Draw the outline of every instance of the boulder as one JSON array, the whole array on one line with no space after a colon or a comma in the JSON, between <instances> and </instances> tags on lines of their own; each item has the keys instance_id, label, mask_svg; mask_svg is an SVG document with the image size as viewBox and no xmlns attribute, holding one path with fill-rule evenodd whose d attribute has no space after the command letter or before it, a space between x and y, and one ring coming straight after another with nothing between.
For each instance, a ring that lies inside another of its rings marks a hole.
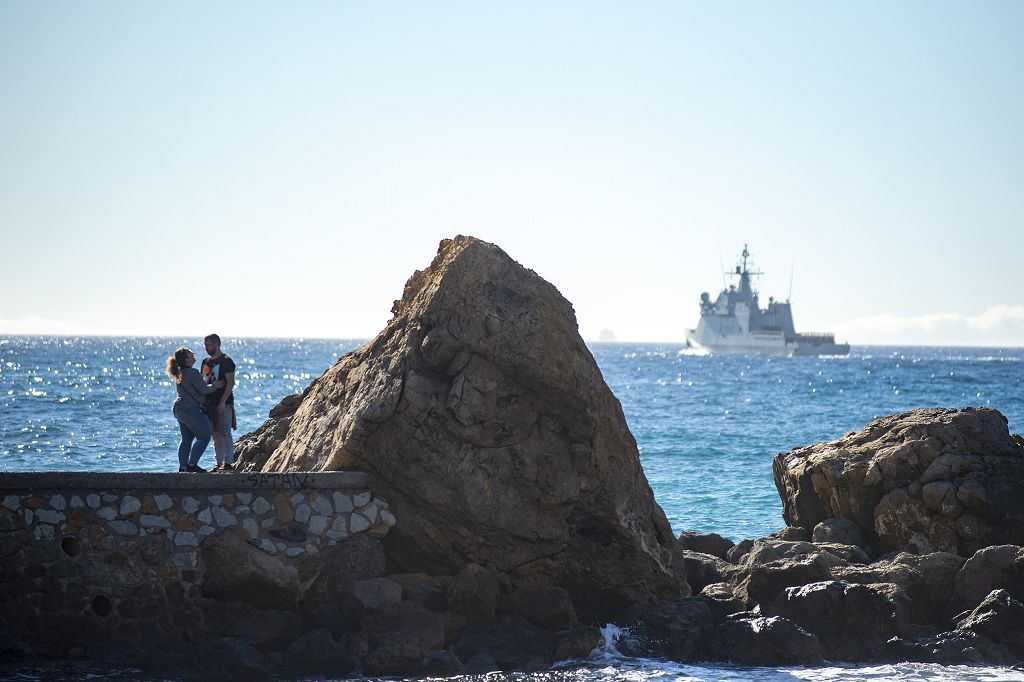
<instances>
[{"instance_id":1,"label":"boulder","mask_svg":"<svg viewBox=\"0 0 1024 682\"><path fill-rule=\"evenodd\" d=\"M439 611L447 610L447 590L452 581L452 576L430 576L424 573L417 573L413 574L392 574L387 577L402 586L402 600L417 603L430 610Z\"/></svg>"},{"instance_id":2,"label":"boulder","mask_svg":"<svg viewBox=\"0 0 1024 682\"><path fill-rule=\"evenodd\" d=\"M715 660L722 660L748 666L764 666L795 665L806 666L819 665L823 658L821 645L818 637L801 628L786 618L745 616L727 620L715 627L710 637L708 649Z\"/></svg>"},{"instance_id":3,"label":"boulder","mask_svg":"<svg viewBox=\"0 0 1024 682\"><path fill-rule=\"evenodd\" d=\"M746 576L734 590L734 595L749 607L770 602L787 588L800 586L831 579L832 575L831 569L843 563L828 553L815 552L788 559L780 559L762 564L754 564L747 569Z\"/></svg>"},{"instance_id":4,"label":"boulder","mask_svg":"<svg viewBox=\"0 0 1024 682\"><path fill-rule=\"evenodd\" d=\"M744 539L727 551L726 560L734 564L739 564L754 546L754 540L750 539Z\"/></svg>"},{"instance_id":5,"label":"boulder","mask_svg":"<svg viewBox=\"0 0 1024 682\"><path fill-rule=\"evenodd\" d=\"M569 630L563 633L555 645L553 656L555 662L573 659L583 659L599 647L603 640L602 632L595 626L582 624L578 624Z\"/></svg>"},{"instance_id":6,"label":"boulder","mask_svg":"<svg viewBox=\"0 0 1024 682\"><path fill-rule=\"evenodd\" d=\"M727 560L728 551L736 545L732 541L717 534L694 531L682 531L676 540L681 549L712 555L722 560Z\"/></svg>"},{"instance_id":7,"label":"boulder","mask_svg":"<svg viewBox=\"0 0 1024 682\"><path fill-rule=\"evenodd\" d=\"M815 525L812 531L812 541L816 543L833 543L858 546L863 548L868 546L858 525L850 519L843 517L825 519Z\"/></svg>"},{"instance_id":8,"label":"boulder","mask_svg":"<svg viewBox=\"0 0 1024 682\"><path fill-rule=\"evenodd\" d=\"M204 640L221 637L239 639L260 650L279 648L285 647L304 626L302 616L294 609L284 610L262 609L240 601L216 601L205 604L202 621L200 638Z\"/></svg>"},{"instance_id":9,"label":"boulder","mask_svg":"<svg viewBox=\"0 0 1024 682\"><path fill-rule=\"evenodd\" d=\"M860 546L853 544L844 544L825 542L814 542L814 546L820 551L826 552L848 563L867 564L871 562L871 560L867 553Z\"/></svg>"},{"instance_id":10,"label":"boulder","mask_svg":"<svg viewBox=\"0 0 1024 682\"><path fill-rule=\"evenodd\" d=\"M957 629L972 631L989 639L1004 644L1017 658L1024 658L1024 605L1012 597L1008 591L994 590L973 610L967 616L956 623Z\"/></svg>"},{"instance_id":11,"label":"boulder","mask_svg":"<svg viewBox=\"0 0 1024 682\"><path fill-rule=\"evenodd\" d=\"M301 595L301 587L295 574L282 562L250 544L237 532L229 529L203 539L200 549L206 567L202 590L203 596L220 601L237 601L263 608L276 609L288 609L295 605Z\"/></svg>"},{"instance_id":12,"label":"boulder","mask_svg":"<svg viewBox=\"0 0 1024 682\"><path fill-rule=\"evenodd\" d=\"M767 607L762 607L766 614L787 618L820 638L829 658L846 661L865 661L874 659L882 653L888 640L898 634L898 622L895 606L885 593L868 586L833 580L809 584L787 589Z\"/></svg>"},{"instance_id":13,"label":"boulder","mask_svg":"<svg viewBox=\"0 0 1024 682\"><path fill-rule=\"evenodd\" d=\"M1016 599L1024 601L1024 547L1013 545L1004 545L986 548L977 552L966 561L954 579L952 595L947 608L947 614L952 616L975 608L992 590L1005 589Z\"/></svg>"},{"instance_id":14,"label":"boulder","mask_svg":"<svg viewBox=\"0 0 1024 682\"><path fill-rule=\"evenodd\" d=\"M189 646L186 660L175 668L189 667L197 671L203 671L208 675L211 670L216 670L220 679L259 679L259 674L263 661L261 654L249 644L238 638L223 637L223 638L202 640Z\"/></svg>"},{"instance_id":15,"label":"boulder","mask_svg":"<svg viewBox=\"0 0 1024 682\"><path fill-rule=\"evenodd\" d=\"M927 583L922 575L916 570L909 566L891 562L882 561L867 565L854 565L834 568L831 572L834 579L853 583L869 585L875 583L889 583L898 585L915 604L926 598L928 590ZM926 623L930 621L914 617L912 622L919 623Z\"/></svg>"},{"instance_id":16,"label":"boulder","mask_svg":"<svg viewBox=\"0 0 1024 682\"><path fill-rule=\"evenodd\" d=\"M774 532L767 536L760 539L765 540L777 540L791 542L807 542L812 541L811 532L804 528L797 526L791 525Z\"/></svg>"},{"instance_id":17,"label":"boulder","mask_svg":"<svg viewBox=\"0 0 1024 682\"><path fill-rule=\"evenodd\" d=\"M750 566L764 564L781 559L787 559L819 551L814 544L806 541L792 541L769 538L757 539L750 550L740 561L741 566Z\"/></svg>"},{"instance_id":18,"label":"boulder","mask_svg":"<svg viewBox=\"0 0 1024 682\"><path fill-rule=\"evenodd\" d=\"M504 616L496 623L467 625L460 633L454 647L455 654L462 660L467 662L467 670L483 668L507 670L536 671L548 668L553 661L554 635L545 629L535 626L519 616ZM477 663L471 664L476 659Z\"/></svg>"},{"instance_id":19,"label":"boulder","mask_svg":"<svg viewBox=\"0 0 1024 682\"><path fill-rule=\"evenodd\" d=\"M314 629L302 633L291 642L284 654L283 660L290 670L313 670L317 671L330 670L333 675L346 674L352 671L355 663L347 654L342 646L334 640L330 632L324 629Z\"/></svg>"},{"instance_id":20,"label":"boulder","mask_svg":"<svg viewBox=\"0 0 1024 682\"><path fill-rule=\"evenodd\" d=\"M492 572L475 564L468 564L448 585L447 602L450 609L466 617L470 623L484 623L494 621L500 592L500 583Z\"/></svg>"},{"instance_id":21,"label":"boulder","mask_svg":"<svg viewBox=\"0 0 1024 682\"><path fill-rule=\"evenodd\" d=\"M923 555L915 555L907 553L899 553L892 559L892 563L906 565L917 571L923 578L926 588L923 594L914 598L915 610L915 622L924 623L935 623L942 618L954 589L954 582L956 577L966 560L958 555L944 552L937 552Z\"/></svg>"},{"instance_id":22,"label":"boulder","mask_svg":"<svg viewBox=\"0 0 1024 682\"><path fill-rule=\"evenodd\" d=\"M433 677L449 677L459 675L465 672L465 668L463 664L453 652L446 650L428 652L422 660L421 665L421 670L423 674Z\"/></svg>"},{"instance_id":23,"label":"boulder","mask_svg":"<svg viewBox=\"0 0 1024 682\"><path fill-rule=\"evenodd\" d=\"M299 396L282 403L259 429L240 438L236 449L244 466L265 471L359 470L372 473L398 522L384 540L389 559L399 571L453 575L469 563L492 567L515 582L554 585L569 591L577 605L597 614L612 612L631 602L686 595L688 588L667 518L655 501L620 406L578 332L572 307L551 284L511 259L498 247L469 236L443 241L431 266L411 276L386 328L363 347L343 356Z\"/></svg>"},{"instance_id":24,"label":"boulder","mask_svg":"<svg viewBox=\"0 0 1024 682\"><path fill-rule=\"evenodd\" d=\"M725 614L720 611L715 600L701 596L675 600L669 600L657 604L635 605L627 610L615 621L625 628L632 636L618 639L617 646L623 654L639 657L663 656L676 661L687 662L707 659L709 655L704 650L704 636L716 625L724 621Z\"/></svg>"},{"instance_id":25,"label":"boulder","mask_svg":"<svg viewBox=\"0 0 1024 682\"><path fill-rule=\"evenodd\" d=\"M969 630L955 630L912 639L894 638L887 642L879 660L895 663L909 662L932 663L944 665L992 665L1007 666L1017 662L1016 658L1004 645L996 643Z\"/></svg>"},{"instance_id":26,"label":"boulder","mask_svg":"<svg viewBox=\"0 0 1024 682\"><path fill-rule=\"evenodd\" d=\"M444 649L446 641L447 619L444 614L429 611L408 601L387 606L364 617L361 622L361 628L368 638L369 653L363 661L367 672L376 675L388 675L424 673L431 662L428 655Z\"/></svg>"},{"instance_id":27,"label":"boulder","mask_svg":"<svg viewBox=\"0 0 1024 682\"><path fill-rule=\"evenodd\" d=\"M740 572L739 568L712 555L688 550L680 550L680 554L683 559L688 582L693 592L698 593L710 584L728 581Z\"/></svg>"},{"instance_id":28,"label":"boulder","mask_svg":"<svg viewBox=\"0 0 1024 682\"><path fill-rule=\"evenodd\" d=\"M342 542L332 546L313 557L309 557L299 565L299 577L308 587L303 597L303 608L313 613L339 608L350 596L352 585L359 581L383 577L386 567L386 558L381 541L363 534L357 534Z\"/></svg>"},{"instance_id":29,"label":"boulder","mask_svg":"<svg viewBox=\"0 0 1024 682\"><path fill-rule=\"evenodd\" d=\"M777 455L773 462L774 479L782 500L786 522L813 531L819 524L841 516L854 522L876 555L896 550L920 554L941 551L970 556L974 551L994 544L1024 544L1024 500L1017 493L1024 484L1024 438L1009 433L1005 416L995 410L985 408L945 409L925 407L871 421L862 431L851 433L831 442L820 443Z\"/></svg>"},{"instance_id":30,"label":"boulder","mask_svg":"<svg viewBox=\"0 0 1024 682\"><path fill-rule=\"evenodd\" d=\"M352 584L349 599L346 599L346 604L352 612L360 617L369 612L380 610L388 606L397 604L402 601L403 589L398 583L387 578L373 578L365 580L357 581Z\"/></svg>"},{"instance_id":31,"label":"boulder","mask_svg":"<svg viewBox=\"0 0 1024 682\"><path fill-rule=\"evenodd\" d=\"M569 630L577 624L577 616L570 595L560 587L527 585L516 589L510 594L502 596L499 602L500 612L521 616L534 624L555 632Z\"/></svg>"}]
</instances>

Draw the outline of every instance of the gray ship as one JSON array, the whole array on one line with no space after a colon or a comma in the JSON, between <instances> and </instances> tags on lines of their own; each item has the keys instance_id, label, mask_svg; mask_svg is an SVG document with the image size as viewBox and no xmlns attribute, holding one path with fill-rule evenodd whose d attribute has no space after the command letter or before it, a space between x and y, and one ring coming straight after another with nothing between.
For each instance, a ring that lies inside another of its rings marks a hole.
<instances>
[{"instance_id":1,"label":"gray ship","mask_svg":"<svg viewBox=\"0 0 1024 682\"><path fill-rule=\"evenodd\" d=\"M770 297L767 309L759 308L758 295L751 284L751 277L762 274L748 270L749 250L744 244L741 262L730 275L739 278L738 285L730 284L712 303L707 292L701 294L700 319L696 329L687 330L687 344L691 347L717 354L725 353L797 356L848 355L850 348L848 343L837 344L833 333L797 333L794 327L790 302L779 302Z\"/></svg>"}]
</instances>

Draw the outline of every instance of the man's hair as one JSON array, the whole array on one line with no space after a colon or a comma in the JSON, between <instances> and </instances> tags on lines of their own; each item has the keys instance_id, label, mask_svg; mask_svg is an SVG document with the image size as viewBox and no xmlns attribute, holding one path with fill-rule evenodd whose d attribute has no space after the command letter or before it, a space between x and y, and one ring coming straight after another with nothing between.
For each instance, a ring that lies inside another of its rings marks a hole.
<instances>
[{"instance_id":1,"label":"man's hair","mask_svg":"<svg viewBox=\"0 0 1024 682\"><path fill-rule=\"evenodd\" d=\"M217 344L218 346L221 345L221 340L218 334L210 334L204 337L204 341L211 341Z\"/></svg>"}]
</instances>

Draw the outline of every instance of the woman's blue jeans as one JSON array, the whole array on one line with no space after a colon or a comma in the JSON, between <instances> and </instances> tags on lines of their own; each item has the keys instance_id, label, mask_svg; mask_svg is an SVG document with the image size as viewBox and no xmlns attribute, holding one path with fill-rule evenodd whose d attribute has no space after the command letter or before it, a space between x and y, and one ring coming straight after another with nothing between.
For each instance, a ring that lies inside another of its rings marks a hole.
<instances>
[{"instance_id":1,"label":"woman's blue jeans","mask_svg":"<svg viewBox=\"0 0 1024 682\"><path fill-rule=\"evenodd\" d=\"M208 445L211 438L211 426L208 418L194 401L182 401L174 404L173 413L179 424L181 435L181 440L178 450L179 467L196 466Z\"/></svg>"}]
</instances>

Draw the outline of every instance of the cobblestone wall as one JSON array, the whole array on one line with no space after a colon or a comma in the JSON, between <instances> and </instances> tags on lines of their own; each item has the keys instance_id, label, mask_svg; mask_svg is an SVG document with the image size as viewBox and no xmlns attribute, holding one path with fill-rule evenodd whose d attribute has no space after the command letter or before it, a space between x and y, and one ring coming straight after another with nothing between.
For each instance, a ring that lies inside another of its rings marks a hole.
<instances>
[{"instance_id":1,"label":"cobblestone wall","mask_svg":"<svg viewBox=\"0 0 1024 682\"><path fill-rule=\"evenodd\" d=\"M29 647L34 654L66 656L65 646L102 637L154 638L203 627L210 600L203 587L208 565L204 552L208 539L226 534L243 539L243 552L262 552L298 582L300 571L311 574L310 564L331 547L360 536L381 539L396 522L385 500L374 495L370 477L358 472L273 474L128 474L44 473L0 474L0 652L18 652L18 647Z\"/></svg>"}]
</instances>

